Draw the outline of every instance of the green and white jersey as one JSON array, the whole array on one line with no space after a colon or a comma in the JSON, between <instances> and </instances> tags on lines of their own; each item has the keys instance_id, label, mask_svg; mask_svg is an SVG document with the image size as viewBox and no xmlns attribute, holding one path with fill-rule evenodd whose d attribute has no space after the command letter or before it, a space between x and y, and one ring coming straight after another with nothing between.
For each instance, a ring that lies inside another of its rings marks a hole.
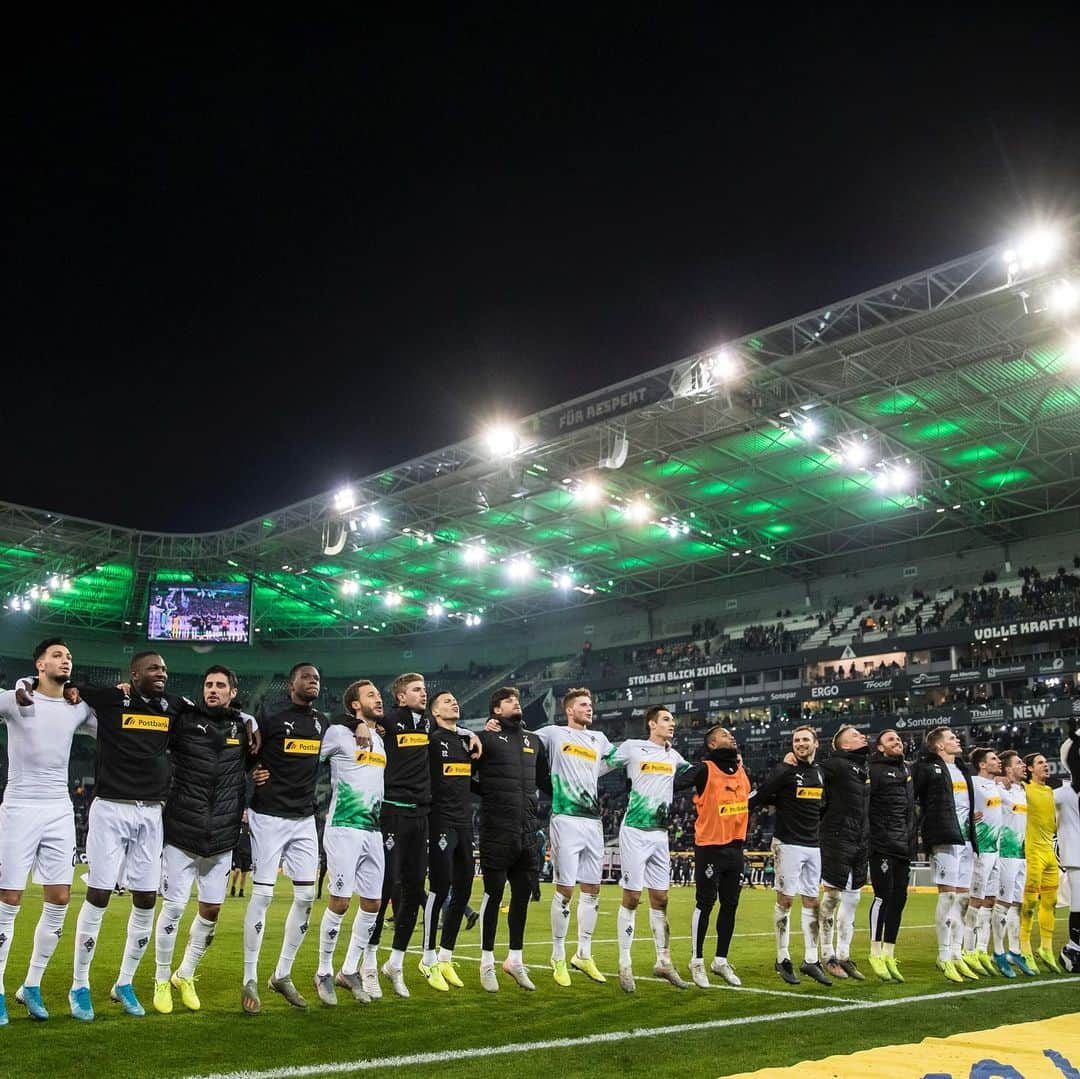
<instances>
[{"instance_id":1,"label":"green and white jersey","mask_svg":"<svg viewBox=\"0 0 1080 1079\"><path fill-rule=\"evenodd\" d=\"M550 725L534 732L544 745L549 760L552 789L552 814L597 819L601 817L597 787L598 778L611 770L605 758L614 748L605 734L589 730L578 730L563 726Z\"/></svg>"},{"instance_id":2,"label":"green and white jersey","mask_svg":"<svg viewBox=\"0 0 1080 1079\"><path fill-rule=\"evenodd\" d=\"M379 831L381 810L384 794L384 779L386 764L384 745L378 733L371 730L371 749L362 749L356 743L354 733L344 724L333 724L327 730L322 741L320 756L330 761L332 794L326 820L327 827L342 827L373 831Z\"/></svg>"},{"instance_id":3,"label":"green and white jersey","mask_svg":"<svg viewBox=\"0 0 1080 1079\"><path fill-rule=\"evenodd\" d=\"M968 823L970 815L970 804L968 793L967 781L964 775L955 764L949 763L947 767L952 785L954 796L954 803L959 827L962 835L967 836L968 832Z\"/></svg>"},{"instance_id":4,"label":"green and white jersey","mask_svg":"<svg viewBox=\"0 0 1080 1079\"><path fill-rule=\"evenodd\" d=\"M976 821L976 835L979 853L997 853L1002 821L1002 809L1001 788L992 778L984 778L977 775L972 777L975 811L982 814L981 819Z\"/></svg>"},{"instance_id":5,"label":"green and white jersey","mask_svg":"<svg viewBox=\"0 0 1080 1079\"><path fill-rule=\"evenodd\" d=\"M692 767L679 753L648 740L630 739L612 748L605 759L611 768L625 767L631 784L631 790L622 826L644 830L666 830L671 816L675 775Z\"/></svg>"},{"instance_id":6,"label":"green and white jersey","mask_svg":"<svg viewBox=\"0 0 1080 1079\"><path fill-rule=\"evenodd\" d=\"M1023 783L1014 783L1008 788L999 786L1001 801L1001 824L998 849L999 857L1021 859L1025 858L1025 840L1027 821L1027 802L1025 789Z\"/></svg>"}]
</instances>

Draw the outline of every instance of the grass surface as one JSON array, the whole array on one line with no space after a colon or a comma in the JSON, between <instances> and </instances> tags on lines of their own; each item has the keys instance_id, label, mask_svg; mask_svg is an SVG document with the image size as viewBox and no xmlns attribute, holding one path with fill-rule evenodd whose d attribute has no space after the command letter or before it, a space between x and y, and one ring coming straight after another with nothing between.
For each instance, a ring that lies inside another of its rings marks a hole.
<instances>
[{"instance_id":1,"label":"grass surface","mask_svg":"<svg viewBox=\"0 0 1080 1079\"><path fill-rule=\"evenodd\" d=\"M40 889L26 892L5 977L11 1025L0 1029L0 1077L66 1074L178 1077L308 1066L310 1075L323 1075L334 1062L368 1061L364 1068L335 1069L334 1074L473 1076L480 1074L543 1075L714 1076L895 1043L1065 1014L1080 1009L1080 982L1053 975L1013 981L993 977L954 987L936 972L932 923L934 895L911 895L898 950L907 984L885 985L868 976L866 983L839 982L830 990L807 981L789 988L773 973L772 892L744 891L731 956L745 988L682 991L650 980L653 955L646 911L640 910L634 952L639 991L625 996L613 978L601 987L576 974L571 988L558 988L544 967L549 958L549 887L531 910L525 953L538 991L526 994L503 975L499 995L483 993L478 983L479 928L462 935L457 954L465 989L438 995L416 973L417 954L409 957L405 971L413 996L400 1001L384 983L384 1000L362 1007L340 989L337 1009L320 1007L311 984L323 902L317 902L293 976L312 1006L302 1013L263 988L263 1015L247 1018L239 1010L244 900L227 899L217 937L200 967L201 1013L187 1013L175 993L175 1013L165 1017L152 1012L153 944L148 951L134 983L148 1014L143 1020L126 1017L107 998L121 956L129 899L114 896L105 920L91 978L97 1021L82 1025L69 1018L66 1001L76 914L84 890L77 883L64 937L42 985L53 1018L46 1024L31 1023L13 997L26 966L40 904ZM589 1038L608 1033L610 1040L477 1058L475 1054L436 1062L390 1062L387 1058L562 1039ZM603 972L616 972L615 919L619 890L604 888L594 953ZM685 977L694 889L675 888L671 894L672 949ZM289 901L289 885L282 881L270 912L260 971L262 985L273 969ZM860 906L854 956L866 956L868 895ZM179 963L195 903L190 904L173 964ZM683 1028L654 1036L628 1037L627 1033L670 1026ZM910 999L896 1006L854 1009L852 1004ZM803 949L797 919L792 941L796 967ZM1059 911L1058 948L1064 940L1064 911ZM496 956L505 955L505 917ZM577 924L572 922L568 954L572 954ZM812 1014L769 1020L793 1012Z\"/></svg>"}]
</instances>

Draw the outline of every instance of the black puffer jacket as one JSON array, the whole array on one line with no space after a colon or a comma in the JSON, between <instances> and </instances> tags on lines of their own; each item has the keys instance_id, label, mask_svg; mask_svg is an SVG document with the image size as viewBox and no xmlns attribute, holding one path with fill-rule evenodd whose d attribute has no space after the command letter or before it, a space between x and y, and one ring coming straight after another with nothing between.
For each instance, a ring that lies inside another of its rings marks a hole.
<instances>
[{"instance_id":1,"label":"black puffer jacket","mask_svg":"<svg viewBox=\"0 0 1080 1079\"><path fill-rule=\"evenodd\" d=\"M200 704L183 712L173 720L169 743L173 770L172 786L164 811L165 841L189 854L205 857L231 850L237 845L244 806L247 757L247 739L241 712L231 709L210 709Z\"/></svg>"},{"instance_id":2,"label":"black puffer jacket","mask_svg":"<svg viewBox=\"0 0 1080 1079\"><path fill-rule=\"evenodd\" d=\"M914 770L915 796L919 806L920 824L923 846L928 854L936 845L960 845L971 843L974 851L979 852L974 827L974 812L969 813L967 828L962 832L956 810L952 781L946 762L936 754L924 752L915 763ZM967 782L969 804L974 805L973 790L970 775L964 762L959 757L953 762Z\"/></svg>"},{"instance_id":3,"label":"black puffer jacket","mask_svg":"<svg viewBox=\"0 0 1080 1079\"><path fill-rule=\"evenodd\" d=\"M872 852L893 857L910 859L914 855L915 841L915 802L914 785L910 771L903 758L890 757L877 752L870 759L870 795L869 810L870 844Z\"/></svg>"},{"instance_id":4,"label":"black puffer jacket","mask_svg":"<svg viewBox=\"0 0 1080 1079\"><path fill-rule=\"evenodd\" d=\"M532 733L502 717L502 730L498 732L479 731L483 752L475 767L475 785L481 797L481 816L479 834L481 863L495 868L512 863L523 849L535 847L538 809L537 775L548 766L542 742Z\"/></svg>"},{"instance_id":5,"label":"black puffer jacket","mask_svg":"<svg viewBox=\"0 0 1080 1079\"><path fill-rule=\"evenodd\" d=\"M864 747L853 751L836 751L820 765L825 778L825 806L821 821L820 841L823 848L849 847L860 850L868 845L869 834L868 821L869 785L868 750Z\"/></svg>"}]
</instances>

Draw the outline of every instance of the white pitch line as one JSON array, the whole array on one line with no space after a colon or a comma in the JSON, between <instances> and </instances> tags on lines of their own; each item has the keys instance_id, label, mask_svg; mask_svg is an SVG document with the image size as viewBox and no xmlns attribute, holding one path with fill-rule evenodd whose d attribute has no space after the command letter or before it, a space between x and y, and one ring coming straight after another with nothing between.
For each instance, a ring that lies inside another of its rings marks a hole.
<instances>
[{"instance_id":1,"label":"white pitch line","mask_svg":"<svg viewBox=\"0 0 1080 1079\"><path fill-rule=\"evenodd\" d=\"M639 1028L568 1038L371 1058L343 1062L288 1066L258 1071L252 1070L214 1073L186 1079L303 1079L310 1076L343 1075L362 1071L454 1062L648 1038L820 1016L834 1015L839 1011L879 1009L998 992L1017 991L1080 982L1080 977L1061 977L1051 980L965 989L879 1001L852 1002L838 999L828 1006L762 1015L735 1017L650 1028Z\"/></svg>"}]
</instances>

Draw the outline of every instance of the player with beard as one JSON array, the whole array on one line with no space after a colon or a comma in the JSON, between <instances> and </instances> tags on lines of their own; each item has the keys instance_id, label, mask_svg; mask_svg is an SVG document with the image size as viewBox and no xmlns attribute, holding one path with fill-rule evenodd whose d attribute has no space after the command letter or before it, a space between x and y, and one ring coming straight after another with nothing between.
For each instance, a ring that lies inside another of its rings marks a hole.
<instances>
[{"instance_id":1,"label":"player with beard","mask_svg":"<svg viewBox=\"0 0 1080 1079\"><path fill-rule=\"evenodd\" d=\"M164 697L168 676L165 660L153 651L138 652L131 658L129 686L121 687L68 686L68 700L89 704L98 721L95 797L90 809L86 851L89 867L86 898L78 917L69 1005L74 1018L84 1022L95 1019L89 987L89 971L95 951L105 910L122 874L133 899L120 971L109 996L129 1015L139 1017L146 1015L132 988L133 977L152 935L154 912L160 880L163 839L162 806L168 795L171 777L167 754L170 732L177 715L194 707L190 699Z\"/></svg>"},{"instance_id":2,"label":"player with beard","mask_svg":"<svg viewBox=\"0 0 1080 1079\"><path fill-rule=\"evenodd\" d=\"M318 842L315 823L315 793L325 719L313 705L321 690L320 671L311 663L298 663L289 671L287 701L262 706L257 722L262 742L254 776L256 784L248 814L252 845L252 893L245 913L242 1006L245 1013L253 1016L261 1011L257 971L266 922L280 865L293 883L293 899L287 918L278 963L267 985L295 1007L306 1008L308 1004L294 986L290 971L308 928L319 863Z\"/></svg>"},{"instance_id":3,"label":"player with beard","mask_svg":"<svg viewBox=\"0 0 1080 1079\"><path fill-rule=\"evenodd\" d=\"M7 725L9 777L0 808L0 1027L8 1023L4 989L4 972L28 875L43 888L43 908L35 929L32 956L28 972L15 998L26 1007L31 1018L42 1021L50 1017L41 998L40 980L63 932L72 883L76 838L72 804L68 789L68 766L74 733L94 734L97 721L85 703L72 707L64 698L64 688L72 669L72 655L63 640L54 638L41 642L33 651L37 685L32 702L22 707L15 691L0 692L0 720Z\"/></svg>"},{"instance_id":4,"label":"player with beard","mask_svg":"<svg viewBox=\"0 0 1080 1079\"><path fill-rule=\"evenodd\" d=\"M789 950L791 909L796 894L801 897L804 958L799 970L824 986L833 985L820 965L818 953L819 919L819 892L821 877L820 828L824 782L821 767L815 763L818 741L814 728L804 725L792 731L792 753L795 764L782 762L750 798L751 807L774 803L776 808L774 836L775 887L777 894L774 918L777 952L775 970L787 984L799 984L800 980L793 970Z\"/></svg>"},{"instance_id":5,"label":"player with beard","mask_svg":"<svg viewBox=\"0 0 1080 1079\"><path fill-rule=\"evenodd\" d=\"M620 846L622 899L617 918L619 946L619 985L627 993L637 992L632 966L632 953L637 909L643 889L649 892L649 920L656 956L653 975L680 989L689 987L675 967L670 954L670 929L667 917L668 898L671 876L669 828L677 778L684 781L691 766L671 745L676 722L666 706L653 706L645 712L646 739L628 739L609 751L606 761L611 768L625 767L631 788L619 835Z\"/></svg>"},{"instance_id":6,"label":"player with beard","mask_svg":"<svg viewBox=\"0 0 1080 1079\"><path fill-rule=\"evenodd\" d=\"M903 912L907 902L911 860L915 846L914 787L911 774L904 759L904 745L896 730L880 732L876 741L876 751L870 760L870 797L868 811L870 838L870 874L874 895L870 913L871 938L869 963L874 974L883 981L904 982L894 953Z\"/></svg>"},{"instance_id":7,"label":"player with beard","mask_svg":"<svg viewBox=\"0 0 1080 1079\"><path fill-rule=\"evenodd\" d=\"M330 762L332 795L324 830L324 846L329 880L327 905L320 925L320 952L315 984L321 1002L336 1006L335 983L350 990L357 1002L371 1003L358 968L369 944L380 906L384 871L384 852L380 827L386 757L382 740L375 729L384 716L381 694L370 680L361 679L348 686L342 701L347 714L327 730L319 755ZM335 980L333 966L338 937L354 893L360 897L345 961Z\"/></svg>"},{"instance_id":8,"label":"player with beard","mask_svg":"<svg viewBox=\"0 0 1080 1079\"><path fill-rule=\"evenodd\" d=\"M735 737L726 727L715 725L704 736L705 760L693 766L684 779L694 785L696 810L694 859L695 864L696 905L692 920L692 956L690 970L695 985L706 989L710 984L705 971L703 952L712 908L719 898L716 926L716 954L709 969L733 987L742 983L727 958L740 896L744 845L748 823L750 783L742 766Z\"/></svg>"},{"instance_id":9,"label":"player with beard","mask_svg":"<svg viewBox=\"0 0 1080 1079\"><path fill-rule=\"evenodd\" d=\"M381 825L385 856L385 869L380 908L365 958L363 976L365 990L376 1000L382 995L374 965L388 903L394 901L394 930L392 950L382 969L397 995L407 998L410 994L403 977L403 961L425 898L424 883L427 869L431 784L429 766L430 721L426 714L427 690L423 676L413 671L399 675L390 686L394 702L379 726L387 758Z\"/></svg>"},{"instance_id":10,"label":"player with beard","mask_svg":"<svg viewBox=\"0 0 1080 1079\"><path fill-rule=\"evenodd\" d=\"M518 691L512 687L501 687L491 695L489 715L500 724L500 731L485 730L479 735L483 753L472 769L481 799L481 814L479 844L484 893L481 908L482 942L480 977L482 987L489 992L500 991L495 968L494 946L501 901L508 881L511 892L508 916L509 952L501 968L525 990L535 990L523 960L523 942L529 904L538 869L535 847L538 808L537 777L548 767L542 742L522 727L522 712Z\"/></svg>"},{"instance_id":11,"label":"player with beard","mask_svg":"<svg viewBox=\"0 0 1080 1079\"><path fill-rule=\"evenodd\" d=\"M820 909L820 947L822 955L828 955L824 968L834 977L865 980L850 955L856 912L866 880L869 855L869 828L868 809L870 790L867 737L852 725L842 725L832 739L833 753L821 766L825 781L824 809L821 821L821 856L823 891ZM835 927L837 942L834 950L832 940Z\"/></svg>"},{"instance_id":12,"label":"player with beard","mask_svg":"<svg viewBox=\"0 0 1080 1079\"><path fill-rule=\"evenodd\" d=\"M567 726L551 724L534 732L544 746L550 767L550 792L552 800L550 839L554 886L551 908L551 924L553 941L551 962L555 984L566 987L571 983L564 950L575 883L581 889L577 909L578 945L570 965L598 983L606 980L591 957L592 938L597 921L604 846L597 785L599 777L610 771L605 758L613 747L604 733L593 731L593 698L588 688L572 688L562 699ZM542 832L539 837L543 859Z\"/></svg>"},{"instance_id":13,"label":"player with beard","mask_svg":"<svg viewBox=\"0 0 1080 1079\"><path fill-rule=\"evenodd\" d=\"M198 963L212 942L231 869L233 849L238 841L245 800L249 742L244 726L253 720L231 706L237 694L237 677L228 667L211 666L203 676L202 701L176 717L170 732L169 749L173 772L172 785L164 812L165 845L163 850L161 891L163 902L155 933L156 966L154 1008L166 1015L173 1011L172 987L179 989L184 1006L193 1011L202 1007L195 986ZM197 887L198 907L180 967L174 973L171 968L180 923L194 883Z\"/></svg>"}]
</instances>

